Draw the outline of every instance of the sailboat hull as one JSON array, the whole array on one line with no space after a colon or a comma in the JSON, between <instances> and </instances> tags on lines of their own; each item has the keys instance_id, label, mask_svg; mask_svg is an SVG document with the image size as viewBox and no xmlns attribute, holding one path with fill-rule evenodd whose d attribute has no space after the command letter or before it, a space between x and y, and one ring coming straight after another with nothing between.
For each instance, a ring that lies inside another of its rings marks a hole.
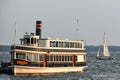
<instances>
[{"instance_id":1,"label":"sailboat hull","mask_svg":"<svg viewBox=\"0 0 120 80\"><path fill-rule=\"evenodd\" d=\"M112 60L114 58L110 57L96 57L96 59L103 60Z\"/></svg>"}]
</instances>

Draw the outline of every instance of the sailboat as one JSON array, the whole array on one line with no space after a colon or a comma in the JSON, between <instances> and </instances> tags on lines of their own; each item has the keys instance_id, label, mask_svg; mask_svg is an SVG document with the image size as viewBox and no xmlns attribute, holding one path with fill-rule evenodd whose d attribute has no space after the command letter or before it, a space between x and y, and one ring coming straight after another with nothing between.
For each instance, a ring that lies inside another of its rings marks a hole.
<instances>
[{"instance_id":1,"label":"sailboat","mask_svg":"<svg viewBox=\"0 0 120 80\"><path fill-rule=\"evenodd\" d=\"M104 32L103 40L104 44L103 42L103 49L102 47L103 51L102 53L104 54L101 56L100 57L101 50L100 52L101 48L101 46L98 51L97 56L96 58L102 60L109 60L113 59L110 55L109 50L107 45L106 36L105 38L105 34Z\"/></svg>"}]
</instances>

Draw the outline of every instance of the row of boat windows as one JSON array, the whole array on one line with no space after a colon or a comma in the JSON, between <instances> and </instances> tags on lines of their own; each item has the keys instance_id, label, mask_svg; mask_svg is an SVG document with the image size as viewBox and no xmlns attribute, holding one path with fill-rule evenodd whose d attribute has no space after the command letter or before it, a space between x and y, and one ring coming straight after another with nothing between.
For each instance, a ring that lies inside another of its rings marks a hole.
<instances>
[{"instance_id":1,"label":"row of boat windows","mask_svg":"<svg viewBox=\"0 0 120 80\"><path fill-rule=\"evenodd\" d=\"M44 55L30 54L16 53L16 58L19 59L30 61L36 62L40 61L44 61ZM72 61L72 56L67 56L69 55L65 56L67 55L47 55L46 59L48 60L46 61L63 61L61 62L66 61ZM77 56L75 56L75 61L77 61Z\"/></svg>"},{"instance_id":2,"label":"row of boat windows","mask_svg":"<svg viewBox=\"0 0 120 80\"><path fill-rule=\"evenodd\" d=\"M21 45L26 44L36 44L37 43L37 39L35 38L25 38L21 40Z\"/></svg>"},{"instance_id":3,"label":"row of boat windows","mask_svg":"<svg viewBox=\"0 0 120 80\"><path fill-rule=\"evenodd\" d=\"M54 41L50 41L50 47L57 47L70 48L82 48L82 43L74 42L68 42ZM35 44L39 41L35 38L23 38L25 39L21 39L21 45L28 44Z\"/></svg>"},{"instance_id":4,"label":"row of boat windows","mask_svg":"<svg viewBox=\"0 0 120 80\"><path fill-rule=\"evenodd\" d=\"M71 48L82 48L82 43L74 42L66 42L54 41L50 41L50 47L58 47Z\"/></svg>"}]
</instances>

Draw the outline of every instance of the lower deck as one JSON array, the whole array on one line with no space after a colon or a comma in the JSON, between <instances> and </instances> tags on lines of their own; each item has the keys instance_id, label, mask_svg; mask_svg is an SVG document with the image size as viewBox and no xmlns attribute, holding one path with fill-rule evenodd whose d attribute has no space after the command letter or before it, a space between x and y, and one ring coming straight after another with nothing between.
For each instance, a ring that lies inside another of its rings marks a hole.
<instances>
[{"instance_id":1,"label":"lower deck","mask_svg":"<svg viewBox=\"0 0 120 80\"><path fill-rule=\"evenodd\" d=\"M35 51L19 50L16 49L12 51L11 54L11 64L14 65L30 66L41 67L62 67L77 66L85 66L86 64L86 52L82 52L76 53L77 52L72 53L64 52L43 52Z\"/></svg>"},{"instance_id":2,"label":"lower deck","mask_svg":"<svg viewBox=\"0 0 120 80\"><path fill-rule=\"evenodd\" d=\"M86 60L84 60L78 61L79 56L78 58L77 55L70 55L72 56L65 55L61 57L61 59L62 60L59 59L60 57L58 58L58 56L56 55L51 55L52 57L51 58L55 57L53 58L57 57L57 58L58 59L53 59L53 60L48 59L49 55L43 55L43 59L39 60L36 58L38 60L35 61L34 59L33 61L21 58L22 57L17 57L16 59L12 59L11 62L11 64L16 65L28 66L43 67L63 67L78 66L85 66L86 64Z\"/></svg>"},{"instance_id":3,"label":"lower deck","mask_svg":"<svg viewBox=\"0 0 120 80\"><path fill-rule=\"evenodd\" d=\"M53 61L49 62L51 61L47 62L49 61L35 62L31 62L23 60L17 59L11 61L14 63L12 64L17 65L27 66L36 67L65 67L78 66L86 66L86 62L77 62L73 61L69 62L65 61L67 62L51 62Z\"/></svg>"}]
</instances>

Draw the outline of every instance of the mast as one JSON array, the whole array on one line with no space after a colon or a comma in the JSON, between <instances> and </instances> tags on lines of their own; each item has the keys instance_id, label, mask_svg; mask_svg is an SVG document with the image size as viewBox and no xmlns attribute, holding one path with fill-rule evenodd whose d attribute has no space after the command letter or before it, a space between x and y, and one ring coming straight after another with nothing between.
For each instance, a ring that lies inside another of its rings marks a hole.
<instances>
[{"instance_id":1,"label":"mast","mask_svg":"<svg viewBox=\"0 0 120 80\"><path fill-rule=\"evenodd\" d=\"M110 56L109 51L106 40L105 33L104 31L103 42L104 42L103 45L103 54L104 56L108 56L109 57Z\"/></svg>"},{"instance_id":2,"label":"mast","mask_svg":"<svg viewBox=\"0 0 120 80\"><path fill-rule=\"evenodd\" d=\"M79 19L77 17L77 21L76 30L76 40L78 40L78 27Z\"/></svg>"},{"instance_id":3,"label":"mast","mask_svg":"<svg viewBox=\"0 0 120 80\"><path fill-rule=\"evenodd\" d=\"M15 20L15 25L14 36L14 47L16 44L16 22Z\"/></svg>"}]
</instances>

